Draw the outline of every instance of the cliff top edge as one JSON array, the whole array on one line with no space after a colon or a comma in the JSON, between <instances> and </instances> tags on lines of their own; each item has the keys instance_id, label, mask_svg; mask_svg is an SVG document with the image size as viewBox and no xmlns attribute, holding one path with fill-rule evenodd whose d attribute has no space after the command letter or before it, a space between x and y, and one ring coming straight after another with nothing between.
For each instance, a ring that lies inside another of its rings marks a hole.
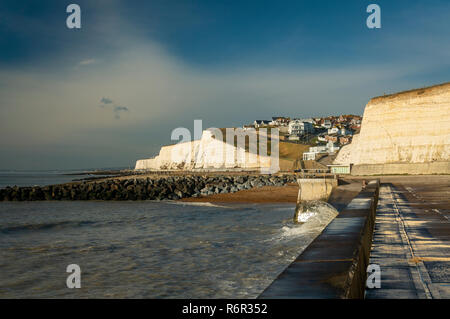
<instances>
[{"instance_id":1,"label":"cliff top edge","mask_svg":"<svg viewBox=\"0 0 450 319\"><path fill-rule=\"evenodd\" d=\"M375 97L370 100L368 104L383 102L387 100L390 100L398 98L402 99L405 98L409 98L425 96L441 93L446 91L450 91L450 82L446 82L444 83L435 85L427 87L420 88L408 90L390 94Z\"/></svg>"}]
</instances>

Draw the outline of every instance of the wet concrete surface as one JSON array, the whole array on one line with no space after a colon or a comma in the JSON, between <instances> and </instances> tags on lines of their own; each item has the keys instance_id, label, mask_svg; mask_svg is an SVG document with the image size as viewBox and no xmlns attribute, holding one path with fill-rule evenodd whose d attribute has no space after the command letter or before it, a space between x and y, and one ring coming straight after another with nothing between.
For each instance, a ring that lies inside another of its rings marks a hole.
<instances>
[{"instance_id":1,"label":"wet concrete surface","mask_svg":"<svg viewBox=\"0 0 450 319\"><path fill-rule=\"evenodd\" d=\"M376 264L380 266L381 274L381 288L366 289L365 297L370 299L383 298L401 299L416 298L431 299L450 298L450 176L414 176L394 177L382 178L370 259L370 264Z\"/></svg>"}]
</instances>

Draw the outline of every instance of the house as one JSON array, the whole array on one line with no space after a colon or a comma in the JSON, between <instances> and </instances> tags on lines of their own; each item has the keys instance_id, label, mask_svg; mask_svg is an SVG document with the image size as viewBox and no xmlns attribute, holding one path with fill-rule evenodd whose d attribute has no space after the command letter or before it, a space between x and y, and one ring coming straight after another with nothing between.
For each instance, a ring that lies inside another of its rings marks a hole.
<instances>
[{"instance_id":1,"label":"house","mask_svg":"<svg viewBox=\"0 0 450 319\"><path fill-rule=\"evenodd\" d=\"M313 118L308 118L304 119L294 119L302 122L307 122L312 124L316 123L315 122Z\"/></svg>"},{"instance_id":2,"label":"house","mask_svg":"<svg viewBox=\"0 0 450 319\"><path fill-rule=\"evenodd\" d=\"M311 147L309 148L309 152L314 153L327 153L327 146L325 145L321 145L323 146L317 146Z\"/></svg>"},{"instance_id":3,"label":"house","mask_svg":"<svg viewBox=\"0 0 450 319\"><path fill-rule=\"evenodd\" d=\"M290 118L288 117L272 117L272 122L271 120L270 125L277 126L288 126L289 122L290 122Z\"/></svg>"},{"instance_id":4,"label":"house","mask_svg":"<svg viewBox=\"0 0 450 319\"><path fill-rule=\"evenodd\" d=\"M309 160L315 160L316 156L316 154L319 154L315 152L305 152L302 154L302 158L304 161Z\"/></svg>"},{"instance_id":5,"label":"house","mask_svg":"<svg viewBox=\"0 0 450 319\"><path fill-rule=\"evenodd\" d=\"M304 122L303 120L293 120L289 122L289 135L300 135L314 132L314 129L312 123L308 122Z\"/></svg>"},{"instance_id":6,"label":"house","mask_svg":"<svg viewBox=\"0 0 450 319\"><path fill-rule=\"evenodd\" d=\"M335 134L339 132L339 129L337 127L333 127L328 129L328 134Z\"/></svg>"},{"instance_id":7,"label":"house","mask_svg":"<svg viewBox=\"0 0 450 319\"><path fill-rule=\"evenodd\" d=\"M349 136L353 135L353 132L344 127L343 126L340 130L340 135L345 136Z\"/></svg>"},{"instance_id":8,"label":"house","mask_svg":"<svg viewBox=\"0 0 450 319\"><path fill-rule=\"evenodd\" d=\"M351 119L350 124L353 125L360 125L362 120L363 119L359 116L355 116Z\"/></svg>"},{"instance_id":9,"label":"house","mask_svg":"<svg viewBox=\"0 0 450 319\"><path fill-rule=\"evenodd\" d=\"M334 153L338 151L340 149L339 146L336 145L333 141L329 141L326 146L327 148L328 153Z\"/></svg>"},{"instance_id":10,"label":"house","mask_svg":"<svg viewBox=\"0 0 450 319\"><path fill-rule=\"evenodd\" d=\"M322 146L318 147L311 147L309 148L309 152L304 152L302 155L302 159L305 160L314 160L316 159L316 155L321 153L325 154L326 152L326 148L325 146Z\"/></svg>"},{"instance_id":11,"label":"house","mask_svg":"<svg viewBox=\"0 0 450 319\"><path fill-rule=\"evenodd\" d=\"M322 127L329 129L332 127L332 123L331 120L327 119L325 119L322 125Z\"/></svg>"},{"instance_id":12,"label":"house","mask_svg":"<svg viewBox=\"0 0 450 319\"><path fill-rule=\"evenodd\" d=\"M270 123L270 121L266 120L255 120L253 124L254 127L257 128L269 125Z\"/></svg>"},{"instance_id":13,"label":"house","mask_svg":"<svg viewBox=\"0 0 450 319\"><path fill-rule=\"evenodd\" d=\"M337 135L325 135L325 139L326 141L335 143L339 140L338 139Z\"/></svg>"},{"instance_id":14,"label":"house","mask_svg":"<svg viewBox=\"0 0 450 319\"><path fill-rule=\"evenodd\" d=\"M340 123L346 124L350 122L355 116L353 115L340 115L338 119L336 120Z\"/></svg>"},{"instance_id":15,"label":"house","mask_svg":"<svg viewBox=\"0 0 450 319\"><path fill-rule=\"evenodd\" d=\"M338 149L339 151L339 147L337 146L332 142L328 142L327 145L323 145L311 147L309 148L309 152L304 152L302 156L303 160L315 160L318 154L327 154L335 153Z\"/></svg>"}]
</instances>

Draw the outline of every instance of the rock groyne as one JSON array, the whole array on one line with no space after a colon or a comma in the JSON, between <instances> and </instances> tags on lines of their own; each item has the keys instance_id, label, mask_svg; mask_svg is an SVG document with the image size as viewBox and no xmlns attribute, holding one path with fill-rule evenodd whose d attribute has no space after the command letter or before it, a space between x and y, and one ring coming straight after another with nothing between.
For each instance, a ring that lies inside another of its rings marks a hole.
<instances>
[{"instance_id":1,"label":"rock groyne","mask_svg":"<svg viewBox=\"0 0 450 319\"><path fill-rule=\"evenodd\" d=\"M274 175L202 176L189 175L191 176L177 176L146 178L108 179L100 181L87 181L47 186L19 187L7 187L0 190L0 201L29 201L52 200L177 200L183 198L205 196L222 193L232 193L242 190L265 186L281 186L295 182L295 175Z\"/></svg>"}]
</instances>

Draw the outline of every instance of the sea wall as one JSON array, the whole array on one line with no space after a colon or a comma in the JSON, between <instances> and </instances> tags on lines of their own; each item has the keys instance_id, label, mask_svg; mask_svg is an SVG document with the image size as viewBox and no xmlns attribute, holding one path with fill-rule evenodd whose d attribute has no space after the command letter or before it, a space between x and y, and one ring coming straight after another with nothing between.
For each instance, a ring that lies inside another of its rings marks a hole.
<instances>
[{"instance_id":1,"label":"sea wall","mask_svg":"<svg viewBox=\"0 0 450 319\"><path fill-rule=\"evenodd\" d=\"M450 174L450 161L448 162L439 162L417 163L399 163L377 164L364 164L356 165L352 166L351 173L353 175L396 175L400 174L417 175Z\"/></svg>"},{"instance_id":2,"label":"sea wall","mask_svg":"<svg viewBox=\"0 0 450 319\"><path fill-rule=\"evenodd\" d=\"M258 298L273 298L332 299L342 298L347 299L364 299L364 294L371 246L379 191L379 181L372 181L355 197L323 231L272 283Z\"/></svg>"},{"instance_id":3,"label":"sea wall","mask_svg":"<svg viewBox=\"0 0 450 319\"><path fill-rule=\"evenodd\" d=\"M291 175L272 175L206 176L189 175L185 176L178 176L147 178L119 179L109 179L101 181L71 183L39 187L9 187L0 189L0 201L28 201L51 200L177 200L182 198L204 196L221 193L232 193L242 190L265 186L281 186L295 182L295 177Z\"/></svg>"},{"instance_id":4,"label":"sea wall","mask_svg":"<svg viewBox=\"0 0 450 319\"><path fill-rule=\"evenodd\" d=\"M374 98L370 100L365 109L360 133L350 145L343 147L336 158L335 163L360 165L365 164L429 163L434 162L445 162L450 161L450 82L440 85ZM398 166L397 173L407 173L400 168L410 169L406 166ZM422 168L428 168L420 165L413 169L420 173Z\"/></svg>"},{"instance_id":5,"label":"sea wall","mask_svg":"<svg viewBox=\"0 0 450 319\"><path fill-rule=\"evenodd\" d=\"M299 185L298 202L312 200L322 200L326 201L331 193L332 189L338 185L337 179L329 178L301 178L297 180Z\"/></svg>"}]
</instances>

